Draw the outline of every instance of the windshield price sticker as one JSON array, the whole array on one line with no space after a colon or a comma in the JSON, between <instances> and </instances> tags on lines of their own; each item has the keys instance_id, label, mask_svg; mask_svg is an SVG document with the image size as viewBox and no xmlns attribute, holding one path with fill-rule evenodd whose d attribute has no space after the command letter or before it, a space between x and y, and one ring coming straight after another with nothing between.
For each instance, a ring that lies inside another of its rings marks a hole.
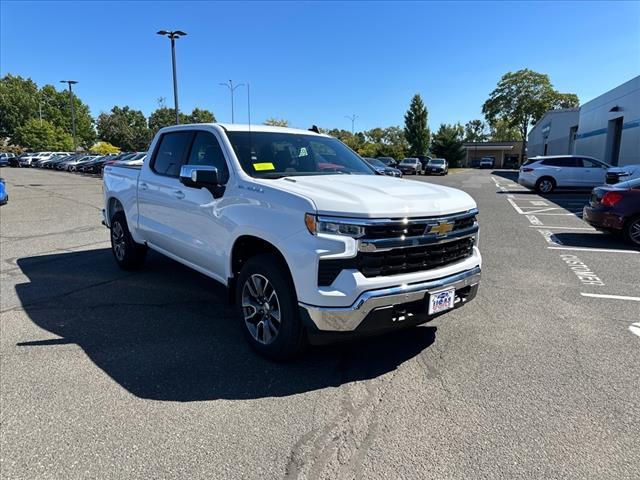
<instances>
[{"instance_id":1,"label":"windshield price sticker","mask_svg":"<svg viewBox=\"0 0 640 480\"><path fill-rule=\"evenodd\" d=\"M257 171L264 171L275 170L275 166L270 162L267 162L263 163L253 163L253 168Z\"/></svg>"}]
</instances>

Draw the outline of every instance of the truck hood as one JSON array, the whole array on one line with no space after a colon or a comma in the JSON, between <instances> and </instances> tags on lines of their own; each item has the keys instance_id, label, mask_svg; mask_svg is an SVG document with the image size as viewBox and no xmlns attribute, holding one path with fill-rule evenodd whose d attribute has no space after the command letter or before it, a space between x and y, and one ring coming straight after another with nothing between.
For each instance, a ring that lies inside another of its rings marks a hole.
<instances>
[{"instance_id":1,"label":"truck hood","mask_svg":"<svg viewBox=\"0 0 640 480\"><path fill-rule=\"evenodd\" d=\"M414 181L379 175L324 175L322 176L302 176L290 177L274 180L263 180L264 184L295 194L303 196L314 202L319 214L356 217L387 218L447 215L476 208L476 202L466 193L460 190L420 181Z\"/></svg>"}]
</instances>

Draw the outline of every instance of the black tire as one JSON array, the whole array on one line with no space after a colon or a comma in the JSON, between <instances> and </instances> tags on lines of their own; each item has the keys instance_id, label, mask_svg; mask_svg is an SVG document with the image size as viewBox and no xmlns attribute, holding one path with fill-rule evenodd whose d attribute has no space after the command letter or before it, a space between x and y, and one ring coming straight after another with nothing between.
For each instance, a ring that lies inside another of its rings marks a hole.
<instances>
[{"instance_id":1,"label":"black tire","mask_svg":"<svg viewBox=\"0 0 640 480\"><path fill-rule=\"evenodd\" d=\"M124 212L118 211L113 216L111 220L111 237L112 252L118 266L124 270L134 270L142 267L145 261L147 252L147 246L139 244L134 241L130 233Z\"/></svg>"},{"instance_id":2,"label":"black tire","mask_svg":"<svg viewBox=\"0 0 640 480\"><path fill-rule=\"evenodd\" d=\"M640 216L635 216L630 219L625 223L624 230L624 236L626 240L636 247L640 248Z\"/></svg>"},{"instance_id":3,"label":"black tire","mask_svg":"<svg viewBox=\"0 0 640 480\"><path fill-rule=\"evenodd\" d=\"M536 192L543 194L547 194L551 193L555 190L556 186L555 180L551 177L542 177L538 179L535 185Z\"/></svg>"},{"instance_id":4,"label":"black tire","mask_svg":"<svg viewBox=\"0 0 640 480\"><path fill-rule=\"evenodd\" d=\"M300 319L295 289L287 267L275 254L262 254L249 259L241 270L236 287L236 299L242 331L253 349L263 356L277 360L282 360L293 357L301 353L307 345L306 332ZM275 291L275 301L270 293ZM257 289L255 281L259 282ZM267 279L265 284L262 279Z\"/></svg>"}]
</instances>

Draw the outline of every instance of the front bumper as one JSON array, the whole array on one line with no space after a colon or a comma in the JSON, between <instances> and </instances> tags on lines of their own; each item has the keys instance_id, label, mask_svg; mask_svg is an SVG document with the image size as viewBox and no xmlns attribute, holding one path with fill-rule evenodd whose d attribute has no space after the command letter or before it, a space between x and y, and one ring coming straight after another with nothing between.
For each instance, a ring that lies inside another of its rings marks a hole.
<instances>
[{"instance_id":1,"label":"front bumper","mask_svg":"<svg viewBox=\"0 0 640 480\"><path fill-rule=\"evenodd\" d=\"M438 279L412 284L384 288L363 292L350 307L321 307L299 303L301 316L312 335L325 332L367 334L377 333L407 325L416 325L427 321L436 316L427 314L427 302L429 294L448 288L455 288L456 292L455 309L475 298L480 280L481 272L480 265L468 270Z\"/></svg>"}]
</instances>

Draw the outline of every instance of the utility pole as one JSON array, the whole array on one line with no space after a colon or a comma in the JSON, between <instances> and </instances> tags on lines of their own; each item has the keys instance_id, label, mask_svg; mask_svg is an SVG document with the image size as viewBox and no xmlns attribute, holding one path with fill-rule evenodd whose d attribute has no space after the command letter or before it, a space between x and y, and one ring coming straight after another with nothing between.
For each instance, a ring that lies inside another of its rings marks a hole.
<instances>
[{"instance_id":1,"label":"utility pole","mask_svg":"<svg viewBox=\"0 0 640 480\"><path fill-rule=\"evenodd\" d=\"M182 36L188 35L184 32L179 30L173 31L168 31L162 30L157 32L158 35L167 36L170 40L172 60L173 83L174 95L174 107L176 120L176 124L179 124L179 112L178 97L177 78L176 67L175 44L175 39L179 38Z\"/></svg>"},{"instance_id":2,"label":"utility pole","mask_svg":"<svg viewBox=\"0 0 640 480\"><path fill-rule=\"evenodd\" d=\"M73 96L72 85L79 83L73 80L61 80L60 83L67 83L68 85L70 104L71 115L72 125L72 130L74 153L77 147L76 136L76 124L75 119L74 100Z\"/></svg>"},{"instance_id":3,"label":"utility pole","mask_svg":"<svg viewBox=\"0 0 640 480\"><path fill-rule=\"evenodd\" d=\"M228 82L220 83L218 84L220 85L229 88L231 97L231 122L233 125L234 121L234 90L241 86L244 86L244 84L239 84L235 86L234 87L233 82L234 81L230 80Z\"/></svg>"},{"instance_id":4,"label":"utility pole","mask_svg":"<svg viewBox=\"0 0 640 480\"><path fill-rule=\"evenodd\" d=\"M350 116L346 115L345 114L345 118L350 119L352 124L351 133L354 134L354 124L356 119L360 117L354 114Z\"/></svg>"}]
</instances>

